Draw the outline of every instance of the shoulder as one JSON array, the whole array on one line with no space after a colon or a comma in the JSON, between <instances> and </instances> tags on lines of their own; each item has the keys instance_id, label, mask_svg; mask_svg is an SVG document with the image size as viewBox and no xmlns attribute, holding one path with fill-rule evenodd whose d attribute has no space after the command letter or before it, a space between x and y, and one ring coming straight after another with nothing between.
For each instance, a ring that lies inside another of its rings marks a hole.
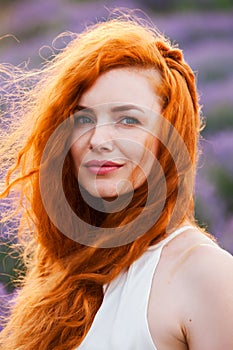
<instances>
[{"instance_id":1,"label":"shoulder","mask_svg":"<svg viewBox=\"0 0 233 350\"><path fill-rule=\"evenodd\" d=\"M231 302L231 308L233 313L233 258L231 254L217 246L206 244L199 244L192 248L182 256L181 255L182 262L177 261L178 266L177 271L179 277L180 287L186 291L187 298L187 302L190 303L193 312L200 312L203 306L202 312L210 307L212 310L211 315L215 309L218 312L224 312L225 308L229 307ZM232 325L233 323L233 317L232 319Z\"/></svg>"},{"instance_id":2,"label":"shoulder","mask_svg":"<svg viewBox=\"0 0 233 350\"><path fill-rule=\"evenodd\" d=\"M233 257L230 253L223 249L206 237L202 238L202 237L195 242L189 242L183 251L179 255L174 264L173 269L180 273L184 283L188 282L192 285L209 289L220 282L224 282L233 286Z\"/></svg>"},{"instance_id":3,"label":"shoulder","mask_svg":"<svg viewBox=\"0 0 233 350\"><path fill-rule=\"evenodd\" d=\"M233 348L232 328L233 320L233 258L231 254L222 249L209 238L196 229L191 229L181 234L172 240L164 247L158 267L156 270L151 291L151 297L149 305L149 320L154 334L164 334L164 339L167 339L165 334L174 334L170 344L174 344L175 339L187 343L190 349L195 349L218 350L223 348L229 350Z\"/></svg>"},{"instance_id":4,"label":"shoulder","mask_svg":"<svg viewBox=\"0 0 233 350\"><path fill-rule=\"evenodd\" d=\"M183 310L180 315L181 317L181 325L187 339L190 349L209 349L213 350L222 348L229 350L233 348L232 326L233 322L233 258L231 254L214 244L209 244L208 240L192 246L181 254L180 259L175 263L180 266L176 269L179 276L179 288L184 291L183 296Z\"/></svg>"},{"instance_id":5,"label":"shoulder","mask_svg":"<svg viewBox=\"0 0 233 350\"><path fill-rule=\"evenodd\" d=\"M231 294L233 294L233 257L230 253L223 249L208 237L198 230L196 229L191 229L172 240L164 251L164 262L167 258L169 261L170 276L175 278L182 287L186 289L189 294L195 294L198 290L199 296L201 291L207 293L211 291L211 294L217 293L221 290L224 290L227 285Z\"/></svg>"},{"instance_id":6,"label":"shoulder","mask_svg":"<svg viewBox=\"0 0 233 350\"><path fill-rule=\"evenodd\" d=\"M230 269L233 267L233 257L230 253L223 249L213 241L202 233L194 231L190 233L190 237L187 236L189 233L186 234L186 236L180 237L175 241L171 243L170 250L175 248L178 252L177 257L174 261L174 267L179 270L180 268L183 272L187 272L193 276L193 277L197 274L199 278L203 275L205 279L212 276L212 274L216 275L222 275L223 268Z\"/></svg>"},{"instance_id":7,"label":"shoulder","mask_svg":"<svg viewBox=\"0 0 233 350\"><path fill-rule=\"evenodd\" d=\"M197 269L201 268L204 272L205 268L210 270L216 268L215 272L218 273L218 264L227 263L231 266L233 259L233 257L230 253L223 249L213 240L207 235L206 235L197 228L194 227L187 230L180 234L169 242L163 249L162 258L164 255L164 260L171 258L171 263L176 270L183 268L190 269L190 272L194 273Z\"/></svg>"}]
</instances>

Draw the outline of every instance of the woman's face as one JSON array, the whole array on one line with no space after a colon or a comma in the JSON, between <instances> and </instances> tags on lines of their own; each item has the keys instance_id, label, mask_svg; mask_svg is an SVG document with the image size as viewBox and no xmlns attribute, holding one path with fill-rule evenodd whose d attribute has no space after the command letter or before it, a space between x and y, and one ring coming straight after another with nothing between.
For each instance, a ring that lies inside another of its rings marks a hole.
<instances>
[{"instance_id":1,"label":"woman's face","mask_svg":"<svg viewBox=\"0 0 233 350\"><path fill-rule=\"evenodd\" d=\"M158 72L141 69L137 70L132 68L117 68L103 74L98 78L94 85L83 94L80 100L75 115L75 126L72 138L71 154L74 162L75 172L78 181L92 196L110 199L125 194L142 185L145 181L151 170L155 157L157 145L157 139L153 136L157 123L156 117L161 111L159 98L156 94L148 77L150 76L157 85L161 81Z\"/></svg>"}]
</instances>

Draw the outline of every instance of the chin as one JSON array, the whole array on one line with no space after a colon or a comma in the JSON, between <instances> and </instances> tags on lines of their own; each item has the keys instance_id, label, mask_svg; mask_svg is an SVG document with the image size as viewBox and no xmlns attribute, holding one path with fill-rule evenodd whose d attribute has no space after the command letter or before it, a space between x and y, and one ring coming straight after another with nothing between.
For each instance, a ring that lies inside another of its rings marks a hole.
<instances>
[{"instance_id":1,"label":"chin","mask_svg":"<svg viewBox=\"0 0 233 350\"><path fill-rule=\"evenodd\" d=\"M95 189L97 190L93 191L86 189L89 193L92 196L97 198L102 199L109 201L113 200L119 196L119 195L123 195L118 193L117 193L115 189L113 190L106 190L108 189L101 190Z\"/></svg>"},{"instance_id":2,"label":"chin","mask_svg":"<svg viewBox=\"0 0 233 350\"><path fill-rule=\"evenodd\" d=\"M99 186L101 187L95 186L90 186L90 184L84 184L80 183L80 189L83 195L87 194L86 195L88 196L101 199L111 200L111 198L115 198L118 197L118 194L115 188L112 186L108 188L108 186Z\"/></svg>"},{"instance_id":3,"label":"chin","mask_svg":"<svg viewBox=\"0 0 233 350\"><path fill-rule=\"evenodd\" d=\"M91 196L111 201L112 200L129 192L131 192L132 188L125 183L123 184L119 182L118 183L111 181L97 181L99 182L91 183L81 183L84 188Z\"/></svg>"},{"instance_id":4,"label":"chin","mask_svg":"<svg viewBox=\"0 0 233 350\"><path fill-rule=\"evenodd\" d=\"M131 188L126 188L122 189L121 188L119 192L116 191L116 185L115 187L111 186L107 187L108 186L91 188L90 186L82 186L84 191L81 191L83 195L84 200L89 204L97 205L101 205L101 202L104 201L111 203L112 201L112 205L116 204L117 207L119 205L124 207L129 204L133 196L133 194ZM108 208L108 206L106 207L105 205L105 209L113 209L112 206Z\"/></svg>"}]
</instances>

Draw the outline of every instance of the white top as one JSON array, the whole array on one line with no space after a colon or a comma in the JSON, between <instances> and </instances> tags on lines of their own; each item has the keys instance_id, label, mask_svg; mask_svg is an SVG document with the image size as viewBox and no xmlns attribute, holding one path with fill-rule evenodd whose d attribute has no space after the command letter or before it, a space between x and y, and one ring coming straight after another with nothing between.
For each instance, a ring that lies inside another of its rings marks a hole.
<instances>
[{"instance_id":1,"label":"white top","mask_svg":"<svg viewBox=\"0 0 233 350\"><path fill-rule=\"evenodd\" d=\"M77 349L78 350L117 350L121 349L128 350L156 350L148 326L147 313L149 298L153 276L161 255L162 250L166 243L189 228L193 228L193 226L183 226L175 231L166 238L155 245L149 247L147 251L129 267L127 271L119 274L108 286L104 286L104 296L102 304L95 317L91 327L88 333L83 341Z\"/></svg>"}]
</instances>

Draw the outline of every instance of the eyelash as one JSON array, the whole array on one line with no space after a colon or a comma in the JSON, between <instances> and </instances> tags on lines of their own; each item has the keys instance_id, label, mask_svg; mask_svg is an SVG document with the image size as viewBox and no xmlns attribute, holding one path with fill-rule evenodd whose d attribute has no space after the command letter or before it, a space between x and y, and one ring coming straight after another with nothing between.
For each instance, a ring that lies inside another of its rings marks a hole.
<instances>
[{"instance_id":1,"label":"eyelash","mask_svg":"<svg viewBox=\"0 0 233 350\"><path fill-rule=\"evenodd\" d=\"M75 118L75 124L83 124L81 125L88 124L94 124L94 122L90 117L86 116L79 116ZM84 122L80 120L85 120Z\"/></svg>"},{"instance_id":2,"label":"eyelash","mask_svg":"<svg viewBox=\"0 0 233 350\"><path fill-rule=\"evenodd\" d=\"M133 117L125 116L126 117L122 117L116 124L120 124L126 126L132 126L141 124L138 119L137 119ZM92 118L84 115L85 116L79 116L75 118L75 124L78 125L93 124L95 123Z\"/></svg>"},{"instance_id":3,"label":"eyelash","mask_svg":"<svg viewBox=\"0 0 233 350\"><path fill-rule=\"evenodd\" d=\"M123 117L120 121L121 124L129 126L136 125L140 124L140 123L136 118L132 117ZM131 122L129 123L123 123L124 120L131 120Z\"/></svg>"}]
</instances>

